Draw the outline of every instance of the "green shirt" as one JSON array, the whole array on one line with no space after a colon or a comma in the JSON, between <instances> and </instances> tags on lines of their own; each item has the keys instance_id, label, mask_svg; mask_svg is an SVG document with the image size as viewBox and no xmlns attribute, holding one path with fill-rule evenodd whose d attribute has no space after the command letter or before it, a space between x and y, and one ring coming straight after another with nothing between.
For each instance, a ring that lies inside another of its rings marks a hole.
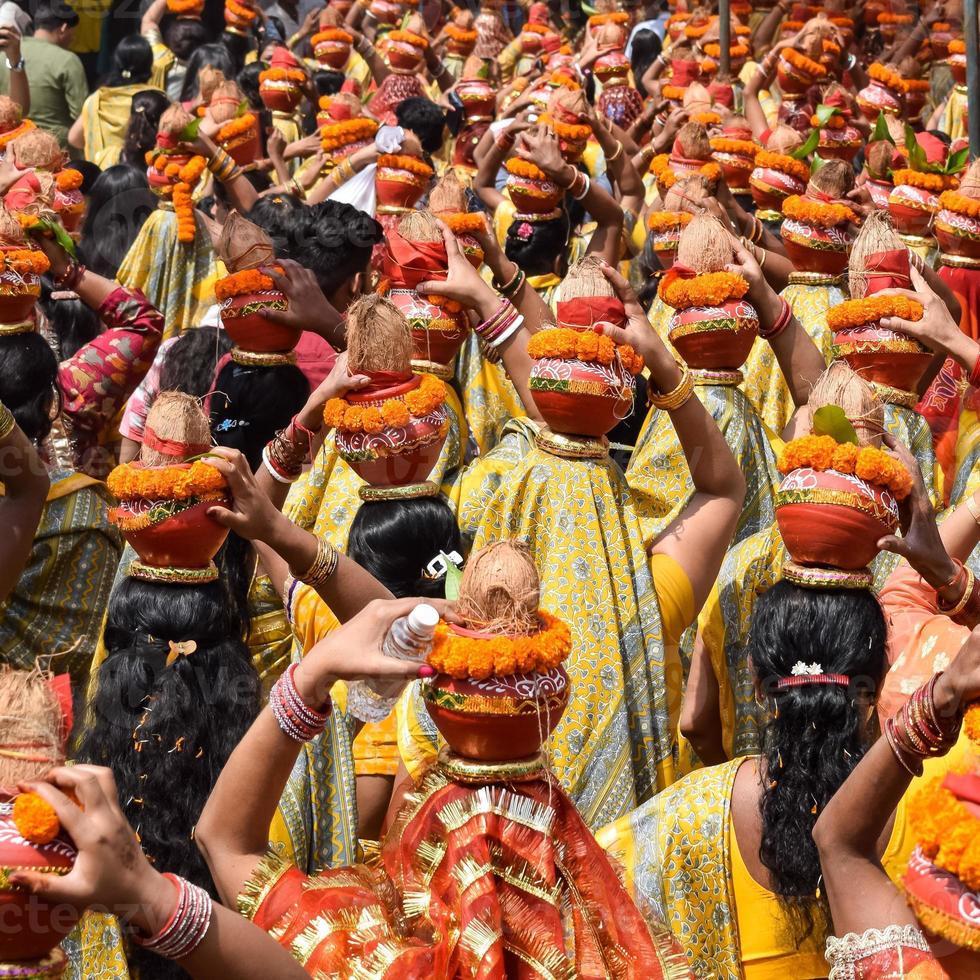
<instances>
[{"instance_id":1,"label":"green shirt","mask_svg":"<svg viewBox=\"0 0 980 980\"><path fill-rule=\"evenodd\" d=\"M78 56L50 42L28 37L22 40L21 47L30 89L31 104L29 116L38 127L54 134L66 149L68 130L81 113L82 105L89 92L84 69ZM0 57L0 93L9 94L10 80L5 58Z\"/></svg>"}]
</instances>

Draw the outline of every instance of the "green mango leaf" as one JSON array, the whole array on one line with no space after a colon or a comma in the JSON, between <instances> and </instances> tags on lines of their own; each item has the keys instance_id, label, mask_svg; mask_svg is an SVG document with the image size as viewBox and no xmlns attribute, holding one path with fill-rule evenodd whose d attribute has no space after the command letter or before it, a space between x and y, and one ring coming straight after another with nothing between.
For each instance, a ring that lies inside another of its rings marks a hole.
<instances>
[{"instance_id":1,"label":"green mango leaf","mask_svg":"<svg viewBox=\"0 0 980 980\"><path fill-rule=\"evenodd\" d=\"M825 126L834 115L840 114L840 110L835 107L823 104L817 106L815 114L821 126Z\"/></svg>"},{"instance_id":2,"label":"green mango leaf","mask_svg":"<svg viewBox=\"0 0 980 980\"><path fill-rule=\"evenodd\" d=\"M446 566L445 583L445 599L453 601L458 598L460 585L462 577L462 571L457 566L451 558L441 551L440 556L444 561Z\"/></svg>"},{"instance_id":3,"label":"green mango leaf","mask_svg":"<svg viewBox=\"0 0 980 980\"><path fill-rule=\"evenodd\" d=\"M814 434L821 435L829 435L839 443L845 443L858 444L857 434L853 426L841 408L835 405L824 405L813 414L812 425Z\"/></svg>"},{"instance_id":4,"label":"green mango leaf","mask_svg":"<svg viewBox=\"0 0 980 980\"><path fill-rule=\"evenodd\" d=\"M199 117L192 120L180 133L180 140L183 142L189 142L194 140L197 136L201 125L202 119Z\"/></svg>"},{"instance_id":5,"label":"green mango leaf","mask_svg":"<svg viewBox=\"0 0 980 980\"><path fill-rule=\"evenodd\" d=\"M77 259L77 252L75 244L60 222L44 218L40 218L36 224L30 229L31 233L43 234L49 231L56 241L72 259Z\"/></svg>"},{"instance_id":6,"label":"green mango leaf","mask_svg":"<svg viewBox=\"0 0 980 980\"><path fill-rule=\"evenodd\" d=\"M965 166L968 160L970 152L970 147L965 147L950 155L946 163L945 170L945 174L955 174L960 172Z\"/></svg>"},{"instance_id":7,"label":"green mango leaf","mask_svg":"<svg viewBox=\"0 0 980 980\"><path fill-rule=\"evenodd\" d=\"M247 99L244 99L239 102L236 112L236 118L240 117L246 114L249 110L249 103Z\"/></svg>"},{"instance_id":8,"label":"green mango leaf","mask_svg":"<svg viewBox=\"0 0 980 980\"><path fill-rule=\"evenodd\" d=\"M813 129L805 142L798 149L791 151L789 155L798 160L805 160L810 154L814 152L819 144L819 130Z\"/></svg>"},{"instance_id":9,"label":"green mango leaf","mask_svg":"<svg viewBox=\"0 0 980 980\"><path fill-rule=\"evenodd\" d=\"M890 143L894 146L895 144L887 125L885 114L880 111L870 138L870 142L882 141L886 141Z\"/></svg>"},{"instance_id":10,"label":"green mango leaf","mask_svg":"<svg viewBox=\"0 0 980 980\"><path fill-rule=\"evenodd\" d=\"M817 152L813 156L811 163L811 176L823 167L828 161L820 156Z\"/></svg>"}]
</instances>

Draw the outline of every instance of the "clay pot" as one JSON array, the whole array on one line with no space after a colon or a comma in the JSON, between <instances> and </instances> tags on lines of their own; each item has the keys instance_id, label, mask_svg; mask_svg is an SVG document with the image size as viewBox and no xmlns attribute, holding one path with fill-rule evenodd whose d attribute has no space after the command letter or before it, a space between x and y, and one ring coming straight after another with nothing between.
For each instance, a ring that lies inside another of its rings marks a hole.
<instances>
[{"instance_id":1,"label":"clay pot","mask_svg":"<svg viewBox=\"0 0 980 980\"><path fill-rule=\"evenodd\" d=\"M843 130L828 129L821 129L817 153L823 158L831 158L844 160L848 162L852 161L861 149L863 145L863 140L859 131L854 126L848 125Z\"/></svg>"},{"instance_id":2,"label":"clay pot","mask_svg":"<svg viewBox=\"0 0 980 980\"><path fill-rule=\"evenodd\" d=\"M776 519L782 539L792 559L799 565L824 566L851 571L863 570L878 553L877 542L881 537L895 532L899 525L898 504L888 489L832 470L820 472L805 467L791 472L783 480L776 495Z\"/></svg>"},{"instance_id":3,"label":"clay pot","mask_svg":"<svg viewBox=\"0 0 980 980\"><path fill-rule=\"evenodd\" d=\"M746 193L749 189L749 178L755 168L754 159L743 155L719 151L713 151L713 159L721 166L725 182L732 193Z\"/></svg>"},{"instance_id":4,"label":"clay pot","mask_svg":"<svg viewBox=\"0 0 980 980\"><path fill-rule=\"evenodd\" d=\"M544 674L519 674L476 681L469 679L457 680L444 673L421 685L421 693L430 717L454 753L467 758L488 762L498 762L529 757L536 754L556 726L568 702L570 685L565 669L558 667Z\"/></svg>"},{"instance_id":5,"label":"clay pot","mask_svg":"<svg viewBox=\"0 0 980 980\"><path fill-rule=\"evenodd\" d=\"M814 80L809 74L802 72L781 55L777 64L777 76L781 91L789 95L804 95L814 84Z\"/></svg>"},{"instance_id":6,"label":"clay pot","mask_svg":"<svg viewBox=\"0 0 980 980\"><path fill-rule=\"evenodd\" d=\"M260 83L260 96L264 104L269 110L292 114L296 109L302 99L302 90L296 83L288 80L274 80L270 79Z\"/></svg>"},{"instance_id":7,"label":"clay pot","mask_svg":"<svg viewBox=\"0 0 980 980\"><path fill-rule=\"evenodd\" d=\"M160 195L162 190L172 185L172 181L161 172L151 165L147 170L147 177L149 186L151 190ZM168 154L166 158L168 164L173 163L182 168L190 159L190 156L186 154Z\"/></svg>"},{"instance_id":8,"label":"clay pot","mask_svg":"<svg viewBox=\"0 0 980 980\"><path fill-rule=\"evenodd\" d=\"M965 54L957 53L949 56L947 60L947 64L953 76L955 82L959 85L966 85L967 69L967 62Z\"/></svg>"},{"instance_id":9,"label":"clay pot","mask_svg":"<svg viewBox=\"0 0 980 980\"><path fill-rule=\"evenodd\" d=\"M193 505L140 530L126 530L123 535L145 564L156 567L205 568L221 548L229 532L207 515L208 510L217 505L230 506L229 500L205 500ZM153 508L173 506L171 501L136 500L120 503L120 509L135 514L142 514Z\"/></svg>"},{"instance_id":10,"label":"clay pot","mask_svg":"<svg viewBox=\"0 0 980 980\"><path fill-rule=\"evenodd\" d=\"M6 268L0 275L0 323L16 323L27 319L32 315L35 304L41 293L40 277L32 273L23 274Z\"/></svg>"},{"instance_id":11,"label":"clay pot","mask_svg":"<svg viewBox=\"0 0 980 980\"><path fill-rule=\"evenodd\" d=\"M344 69L350 57L352 44L342 40L321 40L315 47L314 54L321 65L338 71Z\"/></svg>"},{"instance_id":12,"label":"clay pot","mask_svg":"<svg viewBox=\"0 0 980 980\"><path fill-rule=\"evenodd\" d=\"M815 272L827 275L840 275L847 269L849 248L854 238L845 225L839 225L829 228L812 225L788 217L783 220L780 233L788 256L797 271Z\"/></svg>"},{"instance_id":13,"label":"clay pot","mask_svg":"<svg viewBox=\"0 0 980 980\"><path fill-rule=\"evenodd\" d=\"M428 178L401 168L379 166L376 171L375 184L378 206L412 208L422 196L428 184Z\"/></svg>"},{"instance_id":14,"label":"clay pot","mask_svg":"<svg viewBox=\"0 0 980 980\"><path fill-rule=\"evenodd\" d=\"M939 206L937 194L929 190L908 185L899 185L894 187L889 197L888 208L896 230L900 233L919 236L924 236L930 234L934 218Z\"/></svg>"},{"instance_id":15,"label":"clay pot","mask_svg":"<svg viewBox=\"0 0 980 980\"><path fill-rule=\"evenodd\" d=\"M458 83L456 91L462 102L467 119L473 120L485 117L492 119L495 114L496 107L495 92L487 82L480 80L466 80Z\"/></svg>"},{"instance_id":16,"label":"clay pot","mask_svg":"<svg viewBox=\"0 0 980 980\"><path fill-rule=\"evenodd\" d=\"M676 260L680 230L679 229L651 232L653 250L663 269L667 270L671 268Z\"/></svg>"},{"instance_id":17,"label":"clay pot","mask_svg":"<svg viewBox=\"0 0 980 980\"><path fill-rule=\"evenodd\" d=\"M949 42L953 39L954 35L951 31L936 32L931 32L929 41L932 51L933 59L937 61L947 58Z\"/></svg>"},{"instance_id":18,"label":"clay pot","mask_svg":"<svg viewBox=\"0 0 980 980\"><path fill-rule=\"evenodd\" d=\"M534 361L531 369L529 386L537 408L552 431L562 434L599 437L610 431L631 410L635 385L635 380L615 364L608 366L572 359L542 358Z\"/></svg>"},{"instance_id":19,"label":"clay pot","mask_svg":"<svg viewBox=\"0 0 980 980\"><path fill-rule=\"evenodd\" d=\"M760 210L780 211L785 198L792 195L802 195L806 189L805 182L790 174L769 167L756 167L750 173L749 184L753 199Z\"/></svg>"},{"instance_id":20,"label":"clay pot","mask_svg":"<svg viewBox=\"0 0 980 980\"><path fill-rule=\"evenodd\" d=\"M411 417L408 424L403 427L389 426L377 433L336 431L336 444L339 454L366 483L375 486L401 486L423 482L427 479L439 457L449 426L448 409L444 403L424 418ZM350 392L346 397L348 402L364 407L379 407L389 398L402 396L421 385L421 378L415 375L410 381L366 394L362 392Z\"/></svg>"},{"instance_id":21,"label":"clay pot","mask_svg":"<svg viewBox=\"0 0 980 980\"><path fill-rule=\"evenodd\" d=\"M78 918L63 905L51 906L38 898L4 883L0 889L0 916L6 927L0 931L0 962L41 959L74 928ZM0 866L7 870L69 870L74 866L76 850L64 836L58 836L48 844L36 845L21 837L12 819L13 798L4 795L0 804Z\"/></svg>"},{"instance_id":22,"label":"clay pot","mask_svg":"<svg viewBox=\"0 0 980 980\"><path fill-rule=\"evenodd\" d=\"M943 253L976 259L980 259L980 220L961 213L940 208L934 221L933 230Z\"/></svg>"},{"instance_id":23,"label":"clay pot","mask_svg":"<svg viewBox=\"0 0 980 980\"><path fill-rule=\"evenodd\" d=\"M239 166L244 166L253 162L259 157L261 148L257 126L248 132L228 141L223 147Z\"/></svg>"},{"instance_id":24,"label":"clay pot","mask_svg":"<svg viewBox=\"0 0 980 980\"><path fill-rule=\"evenodd\" d=\"M277 290L270 290L231 297L221 302L220 313L223 327L239 349L255 353L267 353L286 352L292 350L300 340L300 333L293 328L269 321L262 312L272 306L284 309L288 305L282 293Z\"/></svg>"},{"instance_id":25,"label":"clay pot","mask_svg":"<svg viewBox=\"0 0 980 980\"><path fill-rule=\"evenodd\" d=\"M907 117L914 120L919 118L925 106L927 99L927 92L918 90L914 90L906 94L905 99Z\"/></svg>"},{"instance_id":26,"label":"clay pot","mask_svg":"<svg viewBox=\"0 0 980 980\"><path fill-rule=\"evenodd\" d=\"M669 321L669 340L690 368L702 370L738 370L746 360L757 336L759 324L758 315L753 306L744 300L731 300L719 307L696 307L676 312Z\"/></svg>"},{"instance_id":27,"label":"clay pot","mask_svg":"<svg viewBox=\"0 0 980 980\"><path fill-rule=\"evenodd\" d=\"M413 342L413 358L442 365L449 365L467 337L467 320L463 312L453 313L431 303L412 289L391 289L387 297L404 314L410 325Z\"/></svg>"},{"instance_id":28,"label":"clay pot","mask_svg":"<svg viewBox=\"0 0 980 980\"><path fill-rule=\"evenodd\" d=\"M884 86L876 82L872 82L859 92L856 97L857 104L868 121L874 123L877 119L879 112L895 115L900 115L903 109L903 103L900 97Z\"/></svg>"},{"instance_id":29,"label":"clay pot","mask_svg":"<svg viewBox=\"0 0 980 980\"><path fill-rule=\"evenodd\" d=\"M392 69L411 72L418 70L424 55L423 51L414 45L400 41L389 41L385 47L385 57Z\"/></svg>"},{"instance_id":30,"label":"clay pot","mask_svg":"<svg viewBox=\"0 0 980 980\"><path fill-rule=\"evenodd\" d=\"M561 190L558 185L549 180L542 181L527 177L510 174L507 179L507 187L512 202L519 213L540 214L545 214L554 210L561 196Z\"/></svg>"},{"instance_id":31,"label":"clay pot","mask_svg":"<svg viewBox=\"0 0 980 980\"><path fill-rule=\"evenodd\" d=\"M887 181L871 179L869 178L862 186L867 187L873 203L877 208L886 209L888 206L888 200L894 185Z\"/></svg>"},{"instance_id":32,"label":"clay pot","mask_svg":"<svg viewBox=\"0 0 980 980\"><path fill-rule=\"evenodd\" d=\"M85 202L84 197L80 191L76 189L68 191L55 190L54 209L58 214L65 229L70 234L78 230L82 222L85 211Z\"/></svg>"},{"instance_id":33,"label":"clay pot","mask_svg":"<svg viewBox=\"0 0 980 980\"><path fill-rule=\"evenodd\" d=\"M369 9L371 14L382 24L389 25L396 25L401 19L402 13L401 8L398 3L387 2L387 0L375 0L371 4Z\"/></svg>"},{"instance_id":34,"label":"clay pot","mask_svg":"<svg viewBox=\"0 0 980 980\"><path fill-rule=\"evenodd\" d=\"M841 330L835 333L831 353L832 357L844 360L864 379L897 388L904 391L914 391L931 361L933 355L916 340L906 335L882 328L876 322L858 327Z\"/></svg>"}]
</instances>

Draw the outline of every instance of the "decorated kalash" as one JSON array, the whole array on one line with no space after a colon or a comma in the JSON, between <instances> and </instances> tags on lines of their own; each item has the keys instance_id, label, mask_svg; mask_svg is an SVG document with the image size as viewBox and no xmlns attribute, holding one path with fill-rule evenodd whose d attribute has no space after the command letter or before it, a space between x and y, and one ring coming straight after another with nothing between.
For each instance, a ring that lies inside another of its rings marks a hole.
<instances>
[{"instance_id":1,"label":"decorated kalash","mask_svg":"<svg viewBox=\"0 0 980 980\"><path fill-rule=\"evenodd\" d=\"M452 161L454 167L460 167L471 174L476 172L475 150L494 118L496 111L496 91L490 80L491 62L472 55L466 59L461 71L461 78L454 89L463 106L464 120L455 140Z\"/></svg>"},{"instance_id":2,"label":"decorated kalash","mask_svg":"<svg viewBox=\"0 0 980 980\"><path fill-rule=\"evenodd\" d=\"M308 80L306 72L292 53L286 47L275 47L270 59L270 67L261 72L259 78L259 95L265 107L271 111L273 124L282 134L288 143L299 139L302 134L297 114Z\"/></svg>"},{"instance_id":3,"label":"decorated kalash","mask_svg":"<svg viewBox=\"0 0 980 980\"><path fill-rule=\"evenodd\" d=\"M444 745L415 791L407 795L380 845L380 853L366 865L325 871L311 879L271 856L244 885L240 909L289 948L311 973L415 977L485 976L620 977L653 980L689 977L686 961L667 930L641 916L602 850L548 765L547 740L568 704L570 680L563 666L571 647L569 626L539 607L540 581L526 548L506 540L473 553L458 585L457 610L462 622L437 626L428 661L436 675L422 683L422 697ZM364 914L370 915L371 928L363 929ZM342 916L353 906L359 915Z\"/></svg>"},{"instance_id":4,"label":"decorated kalash","mask_svg":"<svg viewBox=\"0 0 980 980\"><path fill-rule=\"evenodd\" d=\"M321 146L326 156L324 172L328 173L336 167L341 166L351 155L369 144L374 139L380 124L364 114L362 104L355 91L357 85L348 80L344 82L341 92L333 96L320 97L317 119L321 140ZM347 177L353 176L352 166Z\"/></svg>"},{"instance_id":5,"label":"decorated kalash","mask_svg":"<svg viewBox=\"0 0 980 980\"><path fill-rule=\"evenodd\" d=\"M219 126L213 137L214 141L239 166L245 166L254 162L260 154L261 147L257 116L246 109L245 95L235 81L221 81L213 88L205 115L210 121Z\"/></svg>"},{"instance_id":6,"label":"decorated kalash","mask_svg":"<svg viewBox=\"0 0 980 980\"><path fill-rule=\"evenodd\" d=\"M53 808L39 794L19 792L18 785L40 778L52 767L64 765L66 743L72 724L72 701L67 675L55 677L39 671L16 671L6 666L0 670L0 888L0 908L8 925L0 937L0 976L28 980L53 980L64 975L67 960L59 944L75 926L77 918L64 906L52 907L10 879L19 871L36 871L56 875L67 875L74 865L76 852L70 837L65 833Z\"/></svg>"},{"instance_id":7,"label":"decorated kalash","mask_svg":"<svg viewBox=\"0 0 980 980\"><path fill-rule=\"evenodd\" d=\"M677 258L661 281L660 296L672 314L668 324L668 340L691 370L695 393L715 419L739 463L747 484L746 501L732 543L771 525L774 516L775 457L762 420L738 386L744 380L740 369L760 332L758 313L746 298L748 283L742 276L725 270L734 260L729 235L715 218L703 213L691 218L679 235ZM645 542L652 542L686 507L694 492L687 463L672 426L662 410L652 406L642 426L625 475L635 497Z\"/></svg>"},{"instance_id":8,"label":"decorated kalash","mask_svg":"<svg viewBox=\"0 0 980 980\"><path fill-rule=\"evenodd\" d=\"M37 219L35 215L14 214L0 205L0 334L7 336L37 330L34 314L35 305L41 293L41 277L51 267L48 258L25 233L24 223L33 224Z\"/></svg>"},{"instance_id":9,"label":"decorated kalash","mask_svg":"<svg viewBox=\"0 0 980 980\"><path fill-rule=\"evenodd\" d=\"M624 129L629 129L641 115L643 108L643 99L637 89L630 84L630 62L624 53L629 31L620 23L604 23L591 32L601 53L594 64L594 73L603 86L597 102L598 111L612 123Z\"/></svg>"},{"instance_id":10,"label":"decorated kalash","mask_svg":"<svg viewBox=\"0 0 980 980\"><path fill-rule=\"evenodd\" d=\"M456 8L452 9L449 19L444 26L441 33L445 40L445 48L444 63L447 70L454 80L458 80L462 75L466 60L473 54L478 38L478 34L474 26L474 13L467 8Z\"/></svg>"},{"instance_id":11,"label":"decorated kalash","mask_svg":"<svg viewBox=\"0 0 980 980\"><path fill-rule=\"evenodd\" d=\"M379 48L390 71L367 104L369 112L384 123L392 124L396 122L395 109L398 104L410 97L427 97L420 75L424 67L425 53L429 43L424 34L424 26L420 21L418 28L423 34L410 29L389 31L385 36ZM413 23L414 14L409 20L409 26Z\"/></svg>"}]
</instances>

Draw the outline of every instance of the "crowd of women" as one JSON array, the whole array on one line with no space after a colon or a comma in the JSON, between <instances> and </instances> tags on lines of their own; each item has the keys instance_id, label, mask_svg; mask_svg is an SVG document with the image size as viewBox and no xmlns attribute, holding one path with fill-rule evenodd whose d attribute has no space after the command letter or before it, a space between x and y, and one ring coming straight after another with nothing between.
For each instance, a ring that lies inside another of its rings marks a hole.
<instances>
[{"instance_id":1,"label":"crowd of women","mask_svg":"<svg viewBox=\"0 0 980 980\"><path fill-rule=\"evenodd\" d=\"M883 980L976 977L980 966L980 619L980 164L969 150L964 9L960 0L741 3L694 3L353 0L262 8L257 0L152 0L112 52L112 69L72 116L55 126L50 65L62 64L80 14L57 3L1 20L0 153L0 656L0 977L283 978L570 977Z\"/></svg>"}]
</instances>

